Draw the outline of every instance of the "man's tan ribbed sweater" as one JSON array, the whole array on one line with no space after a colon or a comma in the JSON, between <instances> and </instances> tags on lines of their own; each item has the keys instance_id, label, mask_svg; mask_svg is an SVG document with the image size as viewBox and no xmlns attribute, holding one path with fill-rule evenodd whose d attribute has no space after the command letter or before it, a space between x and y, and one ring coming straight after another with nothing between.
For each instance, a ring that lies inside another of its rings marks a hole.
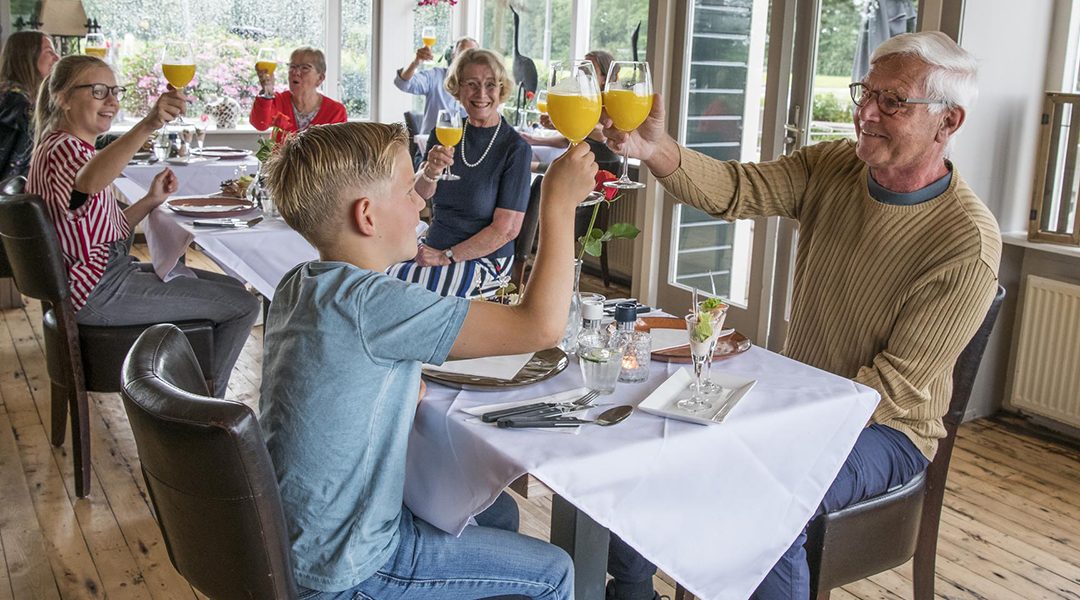
<instances>
[{"instance_id":1,"label":"man's tan ribbed sweater","mask_svg":"<svg viewBox=\"0 0 1080 600\"><path fill-rule=\"evenodd\" d=\"M896 206L875 201L868 193L868 167L858 159L851 141L821 143L770 163L722 162L683 148L680 168L660 181L666 189L684 202L727 220L760 216L784 216L800 222L790 327L784 355L870 386L879 392L882 398L871 420L905 433L930 460L944 431L941 419L950 401L952 369L958 356L981 323L995 293L1001 246L999 229L992 214L954 170L950 185L944 194L914 206Z\"/></svg>"}]
</instances>

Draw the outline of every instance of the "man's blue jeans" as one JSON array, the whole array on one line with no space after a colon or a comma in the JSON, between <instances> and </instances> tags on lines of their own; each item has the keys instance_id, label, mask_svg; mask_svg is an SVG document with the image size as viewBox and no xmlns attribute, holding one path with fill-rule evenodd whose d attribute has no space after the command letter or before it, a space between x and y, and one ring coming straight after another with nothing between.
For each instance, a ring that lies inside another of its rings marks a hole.
<instances>
[{"instance_id":1,"label":"man's blue jeans","mask_svg":"<svg viewBox=\"0 0 1080 600\"><path fill-rule=\"evenodd\" d=\"M892 428L875 424L863 430L851 452L814 515L835 511L858 502L881 494L889 489L907 482L917 474L925 470L929 462L904 434ZM753 600L806 600L809 596L809 570L803 545L806 539L805 527L789 548L767 575L752 596ZM652 577L657 568L614 535L609 550L609 571L615 579L610 587L616 600L634 600L653 597Z\"/></svg>"},{"instance_id":2,"label":"man's blue jeans","mask_svg":"<svg viewBox=\"0 0 1080 600\"><path fill-rule=\"evenodd\" d=\"M416 517L404 506L399 528L400 541L396 552L374 575L353 588L340 592L300 591L299 600L390 600L421 599L472 600L494 596L517 595L543 600L570 600L573 596L573 567L569 556L562 550L548 543L510 531L483 526L471 526L455 538ZM480 514L477 522L485 522Z\"/></svg>"}]
</instances>

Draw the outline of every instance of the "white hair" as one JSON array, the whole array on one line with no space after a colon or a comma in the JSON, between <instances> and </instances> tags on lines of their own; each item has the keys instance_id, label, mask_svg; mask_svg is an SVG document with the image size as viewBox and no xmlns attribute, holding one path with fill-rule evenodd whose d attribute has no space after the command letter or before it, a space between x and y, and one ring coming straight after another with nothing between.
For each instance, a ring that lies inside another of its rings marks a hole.
<instances>
[{"instance_id":1,"label":"white hair","mask_svg":"<svg viewBox=\"0 0 1080 600\"><path fill-rule=\"evenodd\" d=\"M870 59L871 65L884 58L895 55L904 55L916 57L931 66L925 82L925 94L931 99L941 101L946 104L928 105L930 113L939 113L948 108L956 107L969 108L976 100L978 93L976 84L977 62L971 54L957 45L950 37L939 31L900 34L885 41L874 51Z\"/></svg>"}]
</instances>

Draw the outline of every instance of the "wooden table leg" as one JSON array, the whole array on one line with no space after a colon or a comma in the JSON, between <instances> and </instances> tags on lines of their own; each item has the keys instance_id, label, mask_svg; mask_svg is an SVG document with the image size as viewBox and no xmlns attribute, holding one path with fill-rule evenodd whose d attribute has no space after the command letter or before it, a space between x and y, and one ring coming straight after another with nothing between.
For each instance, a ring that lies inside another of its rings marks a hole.
<instances>
[{"instance_id":1,"label":"wooden table leg","mask_svg":"<svg viewBox=\"0 0 1080 600\"><path fill-rule=\"evenodd\" d=\"M575 570L575 599L580 600L603 600L605 592L605 580L610 532L560 496L556 494L552 499L551 522L551 542L566 551L573 559Z\"/></svg>"}]
</instances>

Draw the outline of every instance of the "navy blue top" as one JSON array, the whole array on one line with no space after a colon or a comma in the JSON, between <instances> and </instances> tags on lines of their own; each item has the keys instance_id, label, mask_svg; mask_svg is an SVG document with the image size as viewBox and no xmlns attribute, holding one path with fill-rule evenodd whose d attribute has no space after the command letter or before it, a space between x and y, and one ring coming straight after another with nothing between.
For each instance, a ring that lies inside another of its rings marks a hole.
<instances>
[{"instance_id":1,"label":"navy blue top","mask_svg":"<svg viewBox=\"0 0 1080 600\"><path fill-rule=\"evenodd\" d=\"M494 210L500 208L521 212L525 211L528 203L532 154L530 147L507 122L503 119L493 146L481 163L475 167L467 167L461 157L461 142L455 147L452 173L461 177L458 181L439 181L433 198L433 219L426 235L426 245L442 251L470 238L492 223ZM467 126L463 140L467 158L473 164L481 158L497 128ZM514 252L514 241L510 241L486 257L491 258L512 257ZM434 129L429 134L428 149L438 143Z\"/></svg>"}]
</instances>

